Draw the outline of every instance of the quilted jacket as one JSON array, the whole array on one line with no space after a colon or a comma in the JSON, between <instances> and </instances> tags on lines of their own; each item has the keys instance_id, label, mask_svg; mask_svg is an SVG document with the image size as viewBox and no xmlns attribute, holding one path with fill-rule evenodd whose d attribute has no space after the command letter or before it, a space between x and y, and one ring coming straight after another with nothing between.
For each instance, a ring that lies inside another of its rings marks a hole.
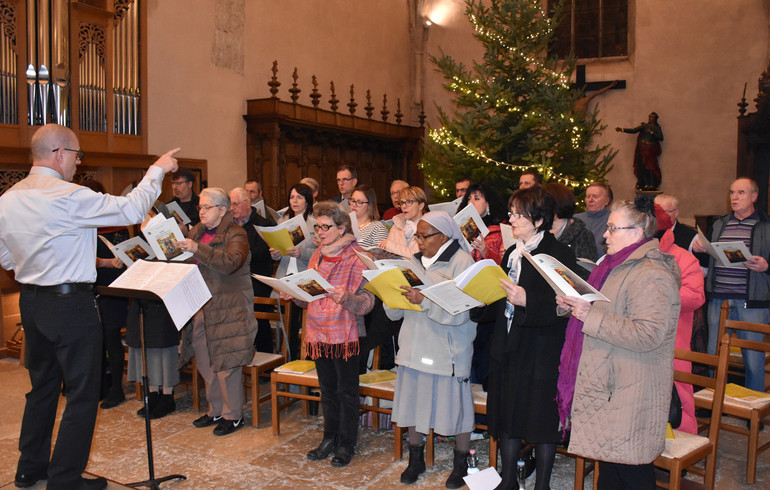
<instances>
[{"instance_id":1,"label":"quilted jacket","mask_svg":"<svg viewBox=\"0 0 770 490\"><path fill-rule=\"evenodd\" d=\"M573 427L568 451L597 460L633 465L650 463L663 451L666 426L673 383L673 357L677 322L680 309L680 272L672 256L659 251L657 239L641 246L611 272L600 290L611 302L594 302L583 325L584 341L579 365L571 416Z\"/></svg>"},{"instance_id":2,"label":"quilted jacket","mask_svg":"<svg viewBox=\"0 0 770 490\"><path fill-rule=\"evenodd\" d=\"M257 331L257 323L253 315L253 292L250 276L250 248L246 232L232 220L231 214L227 212L217 228L215 238L209 244L200 244L193 257L198 263L203 278L213 297L203 306L206 338L213 370L217 372L249 364L253 358L254 348L253 342ZM192 356L191 327L187 326L183 335L183 349L181 362L185 364ZM189 237L198 242L205 230L199 223L191 230Z\"/></svg>"}]
</instances>

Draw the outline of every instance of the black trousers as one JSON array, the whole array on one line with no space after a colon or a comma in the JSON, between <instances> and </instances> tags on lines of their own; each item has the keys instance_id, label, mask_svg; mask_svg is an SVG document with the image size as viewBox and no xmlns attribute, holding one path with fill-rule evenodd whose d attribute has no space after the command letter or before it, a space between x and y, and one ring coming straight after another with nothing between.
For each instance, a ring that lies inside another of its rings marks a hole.
<instances>
[{"instance_id":1,"label":"black trousers","mask_svg":"<svg viewBox=\"0 0 770 490\"><path fill-rule=\"evenodd\" d=\"M315 361L321 394L321 402L324 419L324 439L337 439L337 446L352 448L356 446L359 415L359 379L358 375L359 355L354 355L347 359L319 357Z\"/></svg>"},{"instance_id":2,"label":"black trousers","mask_svg":"<svg viewBox=\"0 0 770 490\"><path fill-rule=\"evenodd\" d=\"M69 294L60 294L22 289L20 296L20 311L25 333L26 361L32 388L27 395L19 441L20 458L17 466L20 473L32 473L48 469L48 490L78 488L81 474L86 468L89 456L98 406L102 352L102 329L99 322L95 299L92 292L80 291ZM66 384L66 406L61 421L55 447L51 456L52 435L62 383Z\"/></svg>"},{"instance_id":3,"label":"black trousers","mask_svg":"<svg viewBox=\"0 0 770 490\"><path fill-rule=\"evenodd\" d=\"M599 464L599 475L597 484L597 488L601 490L614 490L618 489L631 490L654 490L656 486L654 468L654 463L635 465L629 465L602 461L597 463Z\"/></svg>"}]
</instances>

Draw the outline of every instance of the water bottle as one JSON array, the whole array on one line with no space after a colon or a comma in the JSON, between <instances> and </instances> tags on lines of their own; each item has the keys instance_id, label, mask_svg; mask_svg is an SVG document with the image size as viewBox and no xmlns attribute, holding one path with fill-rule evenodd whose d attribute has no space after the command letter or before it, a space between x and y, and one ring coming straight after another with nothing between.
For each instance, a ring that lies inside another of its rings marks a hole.
<instances>
[{"instance_id":1,"label":"water bottle","mask_svg":"<svg viewBox=\"0 0 770 490\"><path fill-rule=\"evenodd\" d=\"M517 463L517 470L518 486L519 490L525 490L526 474L525 460L519 460Z\"/></svg>"},{"instance_id":2,"label":"water bottle","mask_svg":"<svg viewBox=\"0 0 770 490\"><path fill-rule=\"evenodd\" d=\"M478 467L478 458L476 454L474 449L471 449L469 454L467 458L467 475L469 476L480 471Z\"/></svg>"}]
</instances>

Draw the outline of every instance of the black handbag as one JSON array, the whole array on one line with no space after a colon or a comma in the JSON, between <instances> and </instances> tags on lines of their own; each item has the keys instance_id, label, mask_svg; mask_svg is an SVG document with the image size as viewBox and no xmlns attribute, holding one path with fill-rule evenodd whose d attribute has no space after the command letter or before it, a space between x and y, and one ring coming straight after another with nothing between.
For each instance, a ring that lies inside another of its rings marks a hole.
<instances>
[{"instance_id":1,"label":"black handbag","mask_svg":"<svg viewBox=\"0 0 770 490\"><path fill-rule=\"evenodd\" d=\"M683 412L681 400L680 400L676 386L673 386L672 392L668 422L674 430L681 425L682 419L682 412Z\"/></svg>"}]
</instances>

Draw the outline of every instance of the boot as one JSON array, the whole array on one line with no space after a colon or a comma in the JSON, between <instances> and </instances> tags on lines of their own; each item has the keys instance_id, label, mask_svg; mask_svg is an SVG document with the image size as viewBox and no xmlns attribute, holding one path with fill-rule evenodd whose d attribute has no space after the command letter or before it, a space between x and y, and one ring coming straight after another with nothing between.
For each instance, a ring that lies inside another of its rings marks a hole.
<instances>
[{"instance_id":1,"label":"boot","mask_svg":"<svg viewBox=\"0 0 770 490\"><path fill-rule=\"evenodd\" d=\"M465 482L462 477L467 476L467 462L468 452L462 452L455 448L454 447L453 469L445 484L446 488L453 489L461 488L465 486Z\"/></svg>"},{"instance_id":2,"label":"boot","mask_svg":"<svg viewBox=\"0 0 770 490\"><path fill-rule=\"evenodd\" d=\"M412 484L416 482L419 475L426 471L426 466L424 456L425 444L417 445L408 444L409 452L409 462L407 468L402 473L400 479L401 483L408 484Z\"/></svg>"},{"instance_id":3,"label":"boot","mask_svg":"<svg viewBox=\"0 0 770 490\"><path fill-rule=\"evenodd\" d=\"M160 397L161 396L159 392L154 392L150 391L148 398L148 407L150 411L150 415L152 412L153 406L157 404ZM143 418L145 417L145 407L143 406L137 411L137 415Z\"/></svg>"},{"instance_id":4,"label":"boot","mask_svg":"<svg viewBox=\"0 0 770 490\"><path fill-rule=\"evenodd\" d=\"M175 402L173 394L163 394L158 397L157 402L150 410L150 419L156 419L161 418L175 411Z\"/></svg>"},{"instance_id":5,"label":"boot","mask_svg":"<svg viewBox=\"0 0 770 490\"><path fill-rule=\"evenodd\" d=\"M325 459L335 450L336 446L336 438L324 438L316 449L312 450L307 453L307 458L313 461L316 461Z\"/></svg>"}]
</instances>

